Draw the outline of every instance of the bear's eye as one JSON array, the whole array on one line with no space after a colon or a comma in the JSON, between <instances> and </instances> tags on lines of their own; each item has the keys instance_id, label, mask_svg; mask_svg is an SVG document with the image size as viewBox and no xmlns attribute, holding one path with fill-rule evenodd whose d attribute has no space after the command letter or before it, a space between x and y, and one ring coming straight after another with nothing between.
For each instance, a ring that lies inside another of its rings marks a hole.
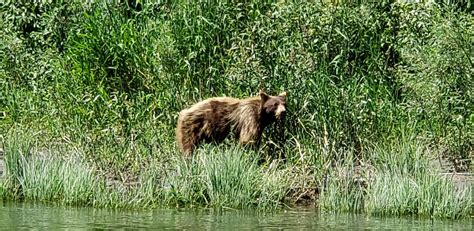
<instances>
[{"instance_id":1,"label":"bear's eye","mask_svg":"<svg viewBox=\"0 0 474 231\"><path fill-rule=\"evenodd\" d=\"M272 105L275 107L279 106L278 105L278 103L276 102Z\"/></svg>"}]
</instances>

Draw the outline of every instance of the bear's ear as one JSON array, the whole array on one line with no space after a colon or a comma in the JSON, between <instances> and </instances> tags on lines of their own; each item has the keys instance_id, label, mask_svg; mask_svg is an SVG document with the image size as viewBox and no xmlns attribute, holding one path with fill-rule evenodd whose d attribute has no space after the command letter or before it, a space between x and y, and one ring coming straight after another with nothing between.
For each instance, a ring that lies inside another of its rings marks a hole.
<instances>
[{"instance_id":1,"label":"bear's ear","mask_svg":"<svg viewBox=\"0 0 474 231\"><path fill-rule=\"evenodd\" d=\"M281 93L280 92L279 96L285 98L285 100L287 96L287 92L285 91Z\"/></svg>"},{"instance_id":2,"label":"bear's ear","mask_svg":"<svg viewBox=\"0 0 474 231\"><path fill-rule=\"evenodd\" d=\"M269 96L262 90L260 90L259 94L262 101L262 102L266 102L268 100Z\"/></svg>"}]
</instances>

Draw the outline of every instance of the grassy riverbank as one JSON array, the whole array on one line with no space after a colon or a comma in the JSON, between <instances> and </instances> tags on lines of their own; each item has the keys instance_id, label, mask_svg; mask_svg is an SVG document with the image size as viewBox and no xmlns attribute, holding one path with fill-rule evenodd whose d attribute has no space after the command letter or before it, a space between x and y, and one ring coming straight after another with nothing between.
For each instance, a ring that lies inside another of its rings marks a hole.
<instances>
[{"instance_id":1,"label":"grassy riverbank","mask_svg":"<svg viewBox=\"0 0 474 231\"><path fill-rule=\"evenodd\" d=\"M463 8L418 4L379 3L372 5L338 5L322 3L239 3L193 4L183 1L158 3L144 2L138 7L124 4L68 2L53 3L7 3L1 6L0 65L0 134L6 171L0 181L0 197L5 198L108 207L179 206L251 207L270 208L297 203L315 203L327 211L347 211L397 215L408 214L456 218L472 215L472 183L459 188L452 179L441 174L448 172L472 173L474 129L473 98L473 55L474 19ZM184 107L211 96L247 97L256 94L260 88L274 94L286 89L289 93L289 111L284 141L273 135L274 128L266 129L265 143L258 151L242 150L232 142L219 145L203 145L193 159L187 160L177 151L174 135L177 113Z\"/></svg>"}]
</instances>

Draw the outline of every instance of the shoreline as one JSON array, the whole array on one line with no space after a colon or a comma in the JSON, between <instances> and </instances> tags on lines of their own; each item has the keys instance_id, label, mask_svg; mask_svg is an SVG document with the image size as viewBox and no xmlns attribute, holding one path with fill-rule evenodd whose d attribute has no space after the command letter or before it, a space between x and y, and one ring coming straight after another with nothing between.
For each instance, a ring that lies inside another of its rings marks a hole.
<instances>
[{"instance_id":1,"label":"shoreline","mask_svg":"<svg viewBox=\"0 0 474 231\"><path fill-rule=\"evenodd\" d=\"M133 181L126 180L122 182L118 180L113 181L108 178L102 178L103 186L91 189L92 198L96 198L102 194L107 194L111 193L122 198L115 201L110 201L103 204L87 204L87 199L85 204L78 203L75 205L94 208L107 207L126 208L137 209L149 207L196 207L217 207L215 205L198 202L179 205L181 203L176 201L174 206L168 202L160 202L160 197L156 195L152 199L148 193L142 194L139 193L131 197L127 195L142 191L144 187L150 187L137 180ZM285 195L279 198L283 201L276 204L276 207L270 205L270 210L284 208L286 207L291 209L308 206L322 209L318 201L320 196L319 190L326 190L322 185L317 186L295 186L287 188ZM459 192L464 191L469 191L474 181L474 175L471 173L431 173L437 179L444 179L448 182L452 182L454 186L452 190ZM358 190L364 190L370 182L367 175L361 177L359 174L365 171L355 169L355 173L345 173L342 175L352 175L348 183L357 185ZM0 150L0 174L0 185L5 179L5 167L3 150ZM41 167L47 166L51 158L42 155L42 160ZM134 200L142 200L155 201L151 204L143 203L134 204ZM64 202L52 200L40 201L62 205ZM237 210L252 208L259 209L258 199L256 204L247 208L243 207ZM29 201L33 202L37 199L31 198L19 198L20 201ZM91 179L98 179L97 171L92 171ZM133 176L132 179L143 179L143 176ZM12 201L18 201L18 199L9 199L4 197L3 200ZM230 207L224 204L216 208L225 208ZM295 175L295 177L304 178L309 177L302 175ZM260 166L251 171L262 169L266 167ZM60 184L70 184L67 179ZM318 184L315 182L306 182L310 184ZM96 187L102 185L99 181L99 185L89 187ZM32 161L39 161L39 159L35 159ZM153 180L153 177L146 179ZM69 201L66 197L64 201ZM78 169L80 172L84 169ZM223 196L229 196L224 193ZM60 197L65 195L56 195Z\"/></svg>"}]
</instances>

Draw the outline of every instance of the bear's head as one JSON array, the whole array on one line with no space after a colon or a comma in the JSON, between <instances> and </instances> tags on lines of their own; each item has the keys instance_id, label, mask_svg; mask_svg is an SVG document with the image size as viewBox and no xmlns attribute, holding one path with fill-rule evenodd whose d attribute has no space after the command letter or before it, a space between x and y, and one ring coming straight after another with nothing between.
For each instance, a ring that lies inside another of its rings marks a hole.
<instances>
[{"instance_id":1,"label":"bear's head","mask_svg":"<svg viewBox=\"0 0 474 231\"><path fill-rule=\"evenodd\" d=\"M265 117L273 119L282 120L285 118L286 112L286 99L287 93L283 92L277 96L271 96L262 91L260 91L261 105L261 111L264 115Z\"/></svg>"}]
</instances>

